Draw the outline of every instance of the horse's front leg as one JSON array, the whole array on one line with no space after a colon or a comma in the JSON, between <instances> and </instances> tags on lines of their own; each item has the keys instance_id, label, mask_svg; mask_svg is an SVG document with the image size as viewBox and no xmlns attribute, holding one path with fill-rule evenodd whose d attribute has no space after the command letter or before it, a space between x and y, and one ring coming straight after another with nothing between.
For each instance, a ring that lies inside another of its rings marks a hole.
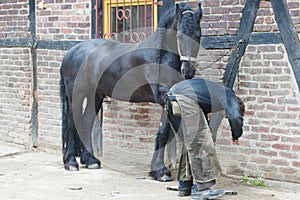
<instances>
[{"instance_id":1,"label":"horse's front leg","mask_svg":"<svg viewBox=\"0 0 300 200\"><path fill-rule=\"evenodd\" d=\"M157 135L155 142L155 151L154 151L151 163L151 168L150 175L153 179L161 181L172 181L171 174L171 172L166 167L164 163L164 157L165 147L169 139L169 137L171 129L170 125L167 121L167 114L165 110L163 109L161 121L162 125L159 129Z\"/></svg>"},{"instance_id":2,"label":"horse's front leg","mask_svg":"<svg viewBox=\"0 0 300 200\"><path fill-rule=\"evenodd\" d=\"M74 110L74 115L76 120L75 123L77 128L78 136L79 136L82 143L82 151L80 155L80 159L82 164L86 165L87 168L92 169L97 169L101 167L101 162L94 156L92 144L92 129L94 124L94 120L96 116L95 107L94 103L95 104L93 95L90 95L86 97L86 102L85 109L83 109L84 105L83 104L83 99L81 102L79 97L78 99L80 107L79 105L78 109L77 107L76 114Z\"/></svg>"}]
</instances>

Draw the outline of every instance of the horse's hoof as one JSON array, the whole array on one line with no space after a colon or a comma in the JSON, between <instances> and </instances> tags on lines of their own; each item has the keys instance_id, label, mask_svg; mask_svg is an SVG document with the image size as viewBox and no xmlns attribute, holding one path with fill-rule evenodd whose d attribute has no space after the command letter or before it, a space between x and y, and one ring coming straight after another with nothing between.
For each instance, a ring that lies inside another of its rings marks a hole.
<instances>
[{"instance_id":1,"label":"horse's hoof","mask_svg":"<svg viewBox=\"0 0 300 200\"><path fill-rule=\"evenodd\" d=\"M66 170L71 171L79 171L79 168L76 166L71 166L73 165L66 167Z\"/></svg>"},{"instance_id":2,"label":"horse's hoof","mask_svg":"<svg viewBox=\"0 0 300 200\"><path fill-rule=\"evenodd\" d=\"M150 171L149 175L155 180L159 181L164 182L172 181L173 179L171 177L171 173L166 167L162 167L162 168L157 169L159 170L154 170Z\"/></svg>"},{"instance_id":3,"label":"horse's hoof","mask_svg":"<svg viewBox=\"0 0 300 200\"><path fill-rule=\"evenodd\" d=\"M88 170L89 169L100 169L101 167L99 163L93 163L89 165L87 165Z\"/></svg>"},{"instance_id":4,"label":"horse's hoof","mask_svg":"<svg viewBox=\"0 0 300 200\"><path fill-rule=\"evenodd\" d=\"M166 175L161 176L163 177L158 177L157 180L162 182L166 182L173 181L173 180L170 176Z\"/></svg>"}]
</instances>

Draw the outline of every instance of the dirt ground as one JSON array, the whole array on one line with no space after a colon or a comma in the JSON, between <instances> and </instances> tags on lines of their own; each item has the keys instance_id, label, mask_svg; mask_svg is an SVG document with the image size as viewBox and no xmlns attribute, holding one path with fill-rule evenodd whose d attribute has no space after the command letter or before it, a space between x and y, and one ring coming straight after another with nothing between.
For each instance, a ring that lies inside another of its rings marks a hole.
<instances>
[{"instance_id":1,"label":"dirt ground","mask_svg":"<svg viewBox=\"0 0 300 200\"><path fill-rule=\"evenodd\" d=\"M103 165L101 169L97 170L89 170L81 167L79 172L69 172L64 170L61 159L61 154L50 152L43 152L39 150L27 149L16 145L0 142L0 199L6 200L9 199L27 200L44 199L85 199L117 200L121 199L140 200L170 200L178 199L182 200L191 199L191 197L178 197L177 192L165 190L167 186L178 186L176 181L164 183L155 181L148 177L147 172L150 166L138 166L140 170L136 173L133 173L128 163L122 163L122 159L114 158L119 165L118 170L113 169L102 161ZM222 176L217 180L216 188L228 189L237 191L239 195L233 196L225 196L220 199L227 200L289 200L296 200L300 199L300 185L290 183L265 180L271 188L263 188L241 184L239 178L230 178Z\"/></svg>"}]
</instances>

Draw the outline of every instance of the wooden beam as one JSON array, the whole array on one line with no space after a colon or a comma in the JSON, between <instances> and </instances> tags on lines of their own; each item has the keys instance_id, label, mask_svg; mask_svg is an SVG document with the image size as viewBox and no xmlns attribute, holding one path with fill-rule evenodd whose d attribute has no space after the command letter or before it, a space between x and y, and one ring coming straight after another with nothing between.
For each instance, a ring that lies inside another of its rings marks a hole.
<instances>
[{"instance_id":1,"label":"wooden beam","mask_svg":"<svg viewBox=\"0 0 300 200\"><path fill-rule=\"evenodd\" d=\"M222 36L205 36L201 37L201 46L205 49L230 49L234 47L235 41L235 35L224 35ZM66 50L83 41L77 40L59 40L61 41L55 40L36 40L35 45L36 49L43 49L62 50ZM257 32L251 34L250 40L249 44L255 45L266 44L278 44L282 43L281 36L279 32ZM29 38L4 38L0 40L0 47L10 48L15 47L31 47L31 43Z\"/></svg>"},{"instance_id":2,"label":"wooden beam","mask_svg":"<svg viewBox=\"0 0 300 200\"><path fill-rule=\"evenodd\" d=\"M233 48L235 44L236 36L234 35L225 35L221 36L207 36L201 37L201 43L200 41L201 46L205 49L229 49ZM279 32L258 32L254 33L251 33L249 44L255 45L268 44L278 44L282 43L282 41L281 36Z\"/></svg>"},{"instance_id":3,"label":"wooden beam","mask_svg":"<svg viewBox=\"0 0 300 200\"><path fill-rule=\"evenodd\" d=\"M289 13L286 0L271 0L271 3L273 7L275 18L281 34L281 36L287 52L289 61L292 67L294 74L298 86L298 90L300 93L300 48L299 39L296 31L291 19L291 17Z\"/></svg>"},{"instance_id":4,"label":"wooden beam","mask_svg":"<svg viewBox=\"0 0 300 200\"><path fill-rule=\"evenodd\" d=\"M0 47L10 48L11 47L30 47L30 43L29 39L25 38L1 38L0 41Z\"/></svg>"},{"instance_id":5,"label":"wooden beam","mask_svg":"<svg viewBox=\"0 0 300 200\"><path fill-rule=\"evenodd\" d=\"M243 55L250 40L251 32L252 32L256 16L257 16L257 11L259 7L260 0L247 0L245 6L243 10L242 16L237 34L235 38L235 43L234 41L235 46L228 62L223 78L223 84L228 87L233 88L234 83L236 78L236 75L238 71L240 61ZM214 141L216 141L217 133L218 129L223 119L222 113L218 112L213 114L209 124L210 129L211 129Z\"/></svg>"},{"instance_id":6,"label":"wooden beam","mask_svg":"<svg viewBox=\"0 0 300 200\"><path fill-rule=\"evenodd\" d=\"M240 61L250 40L251 33L253 29L254 23L257 15L257 11L259 7L260 0L247 0L245 6L243 10L242 17L240 23L239 29L236 36L235 41L235 45L234 50L231 55L226 68L223 78L223 84L231 88L233 87L238 70Z\"/></svg>"},{"instance_id":7,"label":"wooden beam","mask_svg":"<svg viewBox=\"0 0 300 200\"><path fill-rule=\"evenodd\" d=\"M37 66L36 39L36 23L35 6L36 8L35 0L29 0L29 15L30 35L30 39L31 57L31 61L30 65L31 69L31 79L32 77L31 92L32 103L31 114L31 120L32 126L31 124L32 131L31 129L32 145L33 147L37 147L38 145L37 139L38 135L38 110L37 89Z\"/></svg>"},{"instance_id":8,"label":"wooden beam","mask_svg":"<svg viewBox=\"0 0 300 200\"><path fill-rule=\"evenodd\" d=\"M44 49L61 50L68 50L75 45L83 41L63 41L47 40L38 40L37 43L37 49Z\"/></svg>"}]
</instances>

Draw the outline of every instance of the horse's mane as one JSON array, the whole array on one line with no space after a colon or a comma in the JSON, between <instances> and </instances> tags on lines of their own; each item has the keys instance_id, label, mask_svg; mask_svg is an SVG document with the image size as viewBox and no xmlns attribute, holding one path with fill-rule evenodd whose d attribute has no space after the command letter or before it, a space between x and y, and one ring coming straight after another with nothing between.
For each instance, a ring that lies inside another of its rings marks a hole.
<instances>
[{"instance_id":1,"label":"horse's mane","mask_svg":"<svg viewBox=\"0 0 300 200\"><path fill-rule=\"evenodd\" d=\"M170 9L161 16L158 24L158 28L156 33L154 34L157 34L157 38L159 42L159 46L160 52L159 50L157 57L159 63L160 61L160 59L163 54L162 50L163 48L162 47L166 31L169 29L175 30L176 31L177 26L176 7L174 6L173 5ZM186 19L181 22L185 24L184 26L189 30L184 30L190 32L193 28L191 24L192 20L192 16L190 14L189 17L185 18ZM187 10L192 10L190 4L181 4L179 5L180 13L182 13Z\"/></svg>"},{"instance_id":2,"label":"horse's mane","mask_svg":"<svg viewBox=\"0 0 300 200\"><path fill-rule=\"evenodd\" d=\"M176 15L176 11L175 6L172 6L170 9L161 16L159 21L158 24L158 28L171 28L171 27L177 20ZM192 10L191 6L188 4L180 4L183 6L179 6L181 13L187 10Z\"/></svg>"},{"instance_id":3,"label":"horse's mane","mask_svg":"<svg viewBox=\"0 0 300 200\"><path fill-rule=\"evenodd\" d=\"M162 44L166 33L167 29L171 29L177 31L177 23L176 8L177 7L173 6L171 8L160 17L158 24L157 32L154 34L157 34L157 38L159 42L159 44ZM187 29L189 29L185 31L193 31L193 28L191 24L192 20L193 20L191 15L189 15L189 17L184 19L182 22ZM179 4L180 13L182 13L187 10L193 10L190 5L191 4Z\"/></svg>"},{"instance_id":4,"label":"horse's mane","mask_svg":"<svg viewBox=\"0 0 300 200\"><path fill-rule=\"evenodd\" d=\"M164 13L160 18L158 24L158 28L168 28L175 22L173 21L177 19L175 17L176 15L175 10L175 6L172 6L171 8L167 10L168 11Z\"/></svg>"}]
</instances>

